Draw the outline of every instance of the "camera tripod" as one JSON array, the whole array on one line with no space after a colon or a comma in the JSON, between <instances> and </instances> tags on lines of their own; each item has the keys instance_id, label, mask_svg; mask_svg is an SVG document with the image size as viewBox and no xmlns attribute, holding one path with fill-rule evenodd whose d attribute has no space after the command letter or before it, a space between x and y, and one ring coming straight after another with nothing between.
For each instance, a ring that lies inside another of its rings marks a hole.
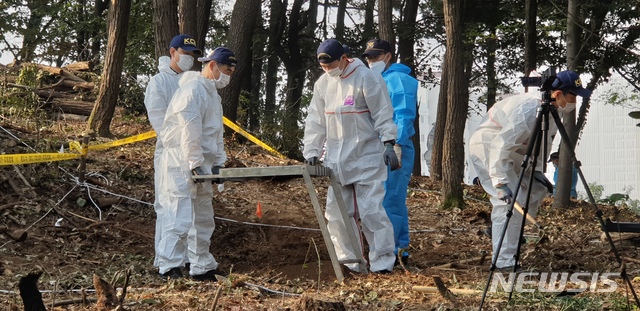
<instances>
[{"instance_id":1,"label":"camera tripod","mask_svg":"<svg viewBox=\"0 0 640 311\"><path fill-rule=\"evenodd\" d=\"M549 124L549 114L551 114L564 143L571 156L572 162L586 191L590 204L593 209L617 262L621 268L620 273L634 298L636 305L640 307L640 302L627 273L626 268L612 239L603 218L603 213L598 207L581 170L581 164L576 158L573 144L569 139L568 133L564 127L556 109L551 103L552 101L550 87L555 76L546 80L542 88L543 92L541 105L537 110L535 126L530 136L526 153L522 164L518 182L506 215L506 222L501 232L497 249L492 259L489 275L483 293L479 309L481 311L496 268L496 265L514 208L523 181L525 177L530 160L533 166L528 177L529 182L522 212L522 221L520 227L517 248L514 256L515 262L512 272L516 273L520 254L522 237L524 232L531 194L533 188L535 167L540 156L546 159ZM513 288L510 289L509 300L512 298ZM539 150L544 146L542 156Z\"/></svg>"}]
</instances>

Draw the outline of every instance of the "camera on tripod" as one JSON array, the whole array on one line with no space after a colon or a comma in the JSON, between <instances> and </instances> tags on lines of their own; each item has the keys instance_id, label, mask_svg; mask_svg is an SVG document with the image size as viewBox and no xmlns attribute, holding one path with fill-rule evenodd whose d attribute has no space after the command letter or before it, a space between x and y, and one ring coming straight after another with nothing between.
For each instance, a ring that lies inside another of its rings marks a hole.
<instances>
[{"instance_id":1,"label":"camera on tripod","mask_svg":"<svg viewBox=\"0 0 640 311\"><path fill-rule=\"evenodd\" d=\"M538 76L530 77L521 77L521 82L524 87L539 87L541 94L541 98L543 106L548 106L554 99L551 98L551 94L553 82L556 80L556 68L550 67L542 72L542 75Z\"/></svg>"}]
</instances>

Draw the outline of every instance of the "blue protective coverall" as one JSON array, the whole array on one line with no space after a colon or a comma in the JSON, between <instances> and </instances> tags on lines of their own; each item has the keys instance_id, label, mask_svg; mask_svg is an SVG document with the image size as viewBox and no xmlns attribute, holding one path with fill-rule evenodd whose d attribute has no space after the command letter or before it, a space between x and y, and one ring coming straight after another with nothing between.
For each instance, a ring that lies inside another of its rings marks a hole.
<instances>
[{"instance_id":1,"label":"blue protective coverall","mask_svg":"<svg viewBox=\"0 0 640 311\"><path fill-rule=\"evenodd\" d=\"M413 125L417 112L417 101L418 81L410 75L411 69L404 64L393 63L382 74L387 87L394 111L393 119L398 129L396 144L401 146L401 168L394 171L388 171L388 178L385 184L386 193L383 201L383 205L394 228L395 252L397 256L398 249L407 249L410 241L409 231L408 210L406 204L406 198L408 186L413 169L415 152L411 137L416 133ZM404 252L401 256L408 256L408 252Z\"/></svg>"}]
</instances>

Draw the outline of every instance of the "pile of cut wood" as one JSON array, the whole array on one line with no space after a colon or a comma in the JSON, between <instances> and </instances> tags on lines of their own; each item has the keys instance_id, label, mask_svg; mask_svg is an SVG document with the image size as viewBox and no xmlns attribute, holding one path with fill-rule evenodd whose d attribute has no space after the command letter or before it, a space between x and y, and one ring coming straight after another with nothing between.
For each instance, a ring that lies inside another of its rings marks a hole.
<instances>
[{"instance_id":1,"label":"pile of cut wood","mask_svg":"<svg viewBox=\"0 0 640 311\"><path fill-rule=\"evenodd\" d=\"M79 76L92 76L91 69L93 68L89 62L76 62L61 68L32 63L10 64L6 66L0 64L0 85L3 89L4 96L20 96L30 92L37 94L46 107L56 112L86 116L90 115L95 103L95 97L97 92L93 91L95 86L94 82L83 79ZM36 65L38 69L49 73L47 80L51 83L42 85L34 89L28 86L18 84L17 82L20 69L26 66Z\"/></svg>"}]
</instances>

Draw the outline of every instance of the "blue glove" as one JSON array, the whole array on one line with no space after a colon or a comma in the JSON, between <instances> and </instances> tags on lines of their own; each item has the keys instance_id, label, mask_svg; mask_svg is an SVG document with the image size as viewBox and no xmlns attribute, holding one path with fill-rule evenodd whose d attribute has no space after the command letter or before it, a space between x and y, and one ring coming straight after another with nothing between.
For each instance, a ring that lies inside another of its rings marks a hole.
<instances>
[{"instance_id":1,"label":"blue glove","mask_svg":"<svg viewBox=\"0 0 640 311\"><path fill-rule=\"evenodd\" d=\"M314 166L318 164L319 164L319 158L314 156L309 158L304 161L305 164Z\"/></svg>"},{"instance_id":2,"label":"blue glove","mask_svg":"<svg viewBox=\"0 0 640 311\"><path fill-rule=\"evenodd\" d=\"M193 169L192 170L192 176L204 175L207 175L206 174L201 167L197 167ZM192 180L196 183L201 183L205 180L201 179L194 179Z\"/></svg>"},{"instance_id":3,"label":"blue glove","mask_svg":"<svg viewBox=\"0 0 640 311\"><path fill-rule=\"evenodd\" d=\"M391 171L398 169L400 165L395 151L394 150L394 146L395 142L393 141L386 141L384 144L385 148L384 155L383 153L384 159L384 163L390 167Z\"/></svg>"},{"instance_id":4,"label":"blue glove","mask_svg":"<svg viewBox=\"0 0 640 311\"><path fill-rule=\"evenodd\" d=\"M506 185L496 186L497 192L497 197L501 200L505 201L508 204L510 204L512 200L513 194L511 190Z\"/></svg>"},{"instance_id":5,"label":"blue glove","mask_svg":"<svg viewBox=\"0 0 640 311\"><path fill-rule=\"evenodd\" d=\"M212 179L211 182L213 184L220 184L224 183L224 179L222 178L218 178L216 179ZM212 169L212 174L217 175L219 174L221 166L214 166Z\"/></svg>"}]
</instances>

